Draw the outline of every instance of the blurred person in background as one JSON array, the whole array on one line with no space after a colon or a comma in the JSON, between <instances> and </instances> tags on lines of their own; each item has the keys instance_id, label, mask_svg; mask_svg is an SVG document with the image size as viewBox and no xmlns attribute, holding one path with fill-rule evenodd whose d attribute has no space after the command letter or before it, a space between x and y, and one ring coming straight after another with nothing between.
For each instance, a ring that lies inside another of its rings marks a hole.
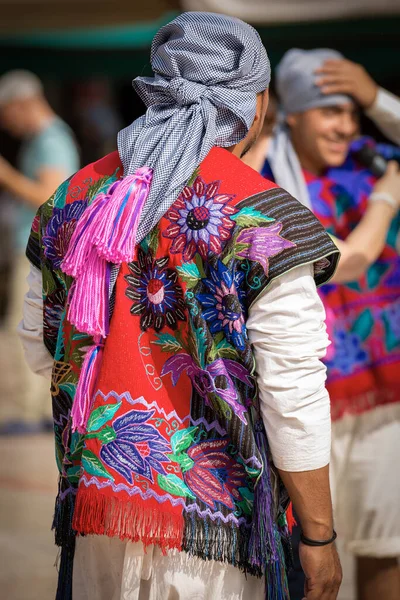
<instances>
[{"instance_id":1,"label":"blurred person in background","mask_svg":"<svg viewBox=\"0 0 400 600\"><path fill-rule=\"evenodd\" d=\"M2 393L0 409L1 431L29 431L51 422L51 408L48 398L48 387L39 376L32 374L26 367L20 355L20 343L14 331L22 316L22 298L27 287L26 281L29 271L29 263L25 256L25 250L33 218L38 208L56 189L64 180L79 168L79 155L71 130L53 111L45 98L41 81L31 72L19 70L9 72L0 77L0 125L10 134L22 140L16 169L0 155L0 188L3 198L12 196L16 207L14 213L14 256L9 284L11 288L7 317L2 330Z\"/></svg>"},{"instance_id":2,"label":"blurred person in background","mask_svg":"<svg viewBox=\"0 0 400 600\"><path fill-rule=\"evenodd\" d=\"M304 51L295 49L285 55L276 70L277 89L286 121L276 128L262 172L268 178L274 180L312 210L335 239L342 254L337 271L329 284L322 287L320 292L324 302L331 329L333 347L326 361L333 422L332 464L331 468L336 524L349 550L357 558L357 599L362 600L397 600L400 596L400 572L398 562L400 551L400 478L395 476L400 446L400 260L398 255L400 186L399 166L396 161L389 162L386 174L379 180L352 155L352 142L359 136L358 107L362 108L395 143L400 141L400 100L379 88L364 70L331 50ZM376 145L369 139L364 141L390 160L400 156L400 149L386 145Z\"/></svg>"},{"instance_id":3,"label":"blurred person in background","mask_svg":"<svg viewBox=\"0 0 400 600\"><path fill-rule=\"evenodd\" d=\"M52 384L56 446L60 480L54 523L57 543L62 547L57 598L80 600L194 598L228 600L288 599L285 550L288 542L286 486L296 508L303 529L302 564L307 576L305 595L309 600L336 600L342 574L335 547L329 486L330 416L324 368L320 360L327 348L324 314L315 286L328 281L337 266L338 250L315 217L286 193L240 161L259 136L268 106L269 61L257 31L240 20L202 12L182 14L159 31L152 43L151 58L154 77L137 77L133 85L148 107L147 112L118 134L118 150L80 171L39 210L40 227L35 222L27 248L31 263L31 286L20 331L31 367L49 375L54 364ZM256 391L255 361L260 393Z\"/></svg>"}]
</instances>

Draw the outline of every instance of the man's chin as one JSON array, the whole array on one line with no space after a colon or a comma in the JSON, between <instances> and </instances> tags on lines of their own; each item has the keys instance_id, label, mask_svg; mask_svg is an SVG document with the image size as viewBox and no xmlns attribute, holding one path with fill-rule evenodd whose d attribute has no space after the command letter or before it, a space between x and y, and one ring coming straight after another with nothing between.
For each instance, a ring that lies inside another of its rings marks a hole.
<instances>
[{"instance_id":1,"label":"man's chin","mask_svg":"<svg viewBox=\"0 0 400 600\"><path fill-rule=\"evenodd\" d=\"M326 168L331 168L338 167L342 166L345 161L347 157L347 153L330 153L330 154L323 157L324 162L326 166Z\"/></svg>"}]
</instances>

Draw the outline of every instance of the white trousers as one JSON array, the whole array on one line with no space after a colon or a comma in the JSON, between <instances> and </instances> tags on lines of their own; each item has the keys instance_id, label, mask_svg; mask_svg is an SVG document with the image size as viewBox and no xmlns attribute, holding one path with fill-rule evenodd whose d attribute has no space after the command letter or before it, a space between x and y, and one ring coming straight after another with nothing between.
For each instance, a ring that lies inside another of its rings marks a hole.
<instances>
[{"instance_id":1,"label":"white trousers","mask_svg":"<svg viewBox=\"0 0 400 600\"><path fill-rule=\"evenodd\" d=\"M73 577L73 600L263 600L265 592L264 579L259 579L253 576L246 576L237 568L214 561L205 561L174 551L164 556L159 548L155 547L148 548L145 554L142 544L126 542L105 536L86 536L77 538Z\"/></svg>"},{"instance_id":2,"label":"white trousers","mask_svg":"<svg viewBox=\"0 0 400 600\"><path fill-rule=\"evenodd\" d=\"M400 473L399 466L400 444L400 404L381 407L358 417L350 417L333 425L331 469L331 478L336 528L340 537L345 543L347 551L358 556L367 556L380 558L400 556Z\"/></svg>"}]
</instances>

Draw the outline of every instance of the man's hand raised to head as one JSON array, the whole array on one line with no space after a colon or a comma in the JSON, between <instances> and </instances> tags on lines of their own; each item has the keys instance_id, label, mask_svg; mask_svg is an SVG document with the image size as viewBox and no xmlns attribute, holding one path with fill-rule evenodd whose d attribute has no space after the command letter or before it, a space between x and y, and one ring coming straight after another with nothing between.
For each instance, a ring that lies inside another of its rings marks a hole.
<instances>
[{"instance_id":1,"label":"man's hand raised to head","mask_svg":"<svg viewBox=\"0 0 400 600\"><path fill-rule=\"evenodd\" d=\"M341 60L335 60L326 60L322 66L314 72L317 76L316 83L321 89L322 93L327 95L334 94L342 94L349 95L364 109L368 109L374 104L378 90L378 86L364 68L360 65L345 59Z\"/></svg>"}]
</instances>

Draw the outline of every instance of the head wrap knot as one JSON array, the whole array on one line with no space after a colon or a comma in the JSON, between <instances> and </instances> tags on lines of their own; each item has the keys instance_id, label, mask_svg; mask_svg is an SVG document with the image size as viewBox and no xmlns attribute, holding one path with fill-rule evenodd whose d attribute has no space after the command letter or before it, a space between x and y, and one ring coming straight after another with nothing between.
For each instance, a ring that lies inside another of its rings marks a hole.
<instances>
[{"instance_id":1,"label":"head wrap knot","mask_svg":"<svg viewBox=\"0 0 400 600\"><path fill-rule=\"evenodd\" d=\"M207 86L203 84L187 80L181 77L175 77L170 81L169 90L172 97L179 106L185 106L200 102L202 97L206 96L208 90Z\"/></svg>"}]
</instances>

